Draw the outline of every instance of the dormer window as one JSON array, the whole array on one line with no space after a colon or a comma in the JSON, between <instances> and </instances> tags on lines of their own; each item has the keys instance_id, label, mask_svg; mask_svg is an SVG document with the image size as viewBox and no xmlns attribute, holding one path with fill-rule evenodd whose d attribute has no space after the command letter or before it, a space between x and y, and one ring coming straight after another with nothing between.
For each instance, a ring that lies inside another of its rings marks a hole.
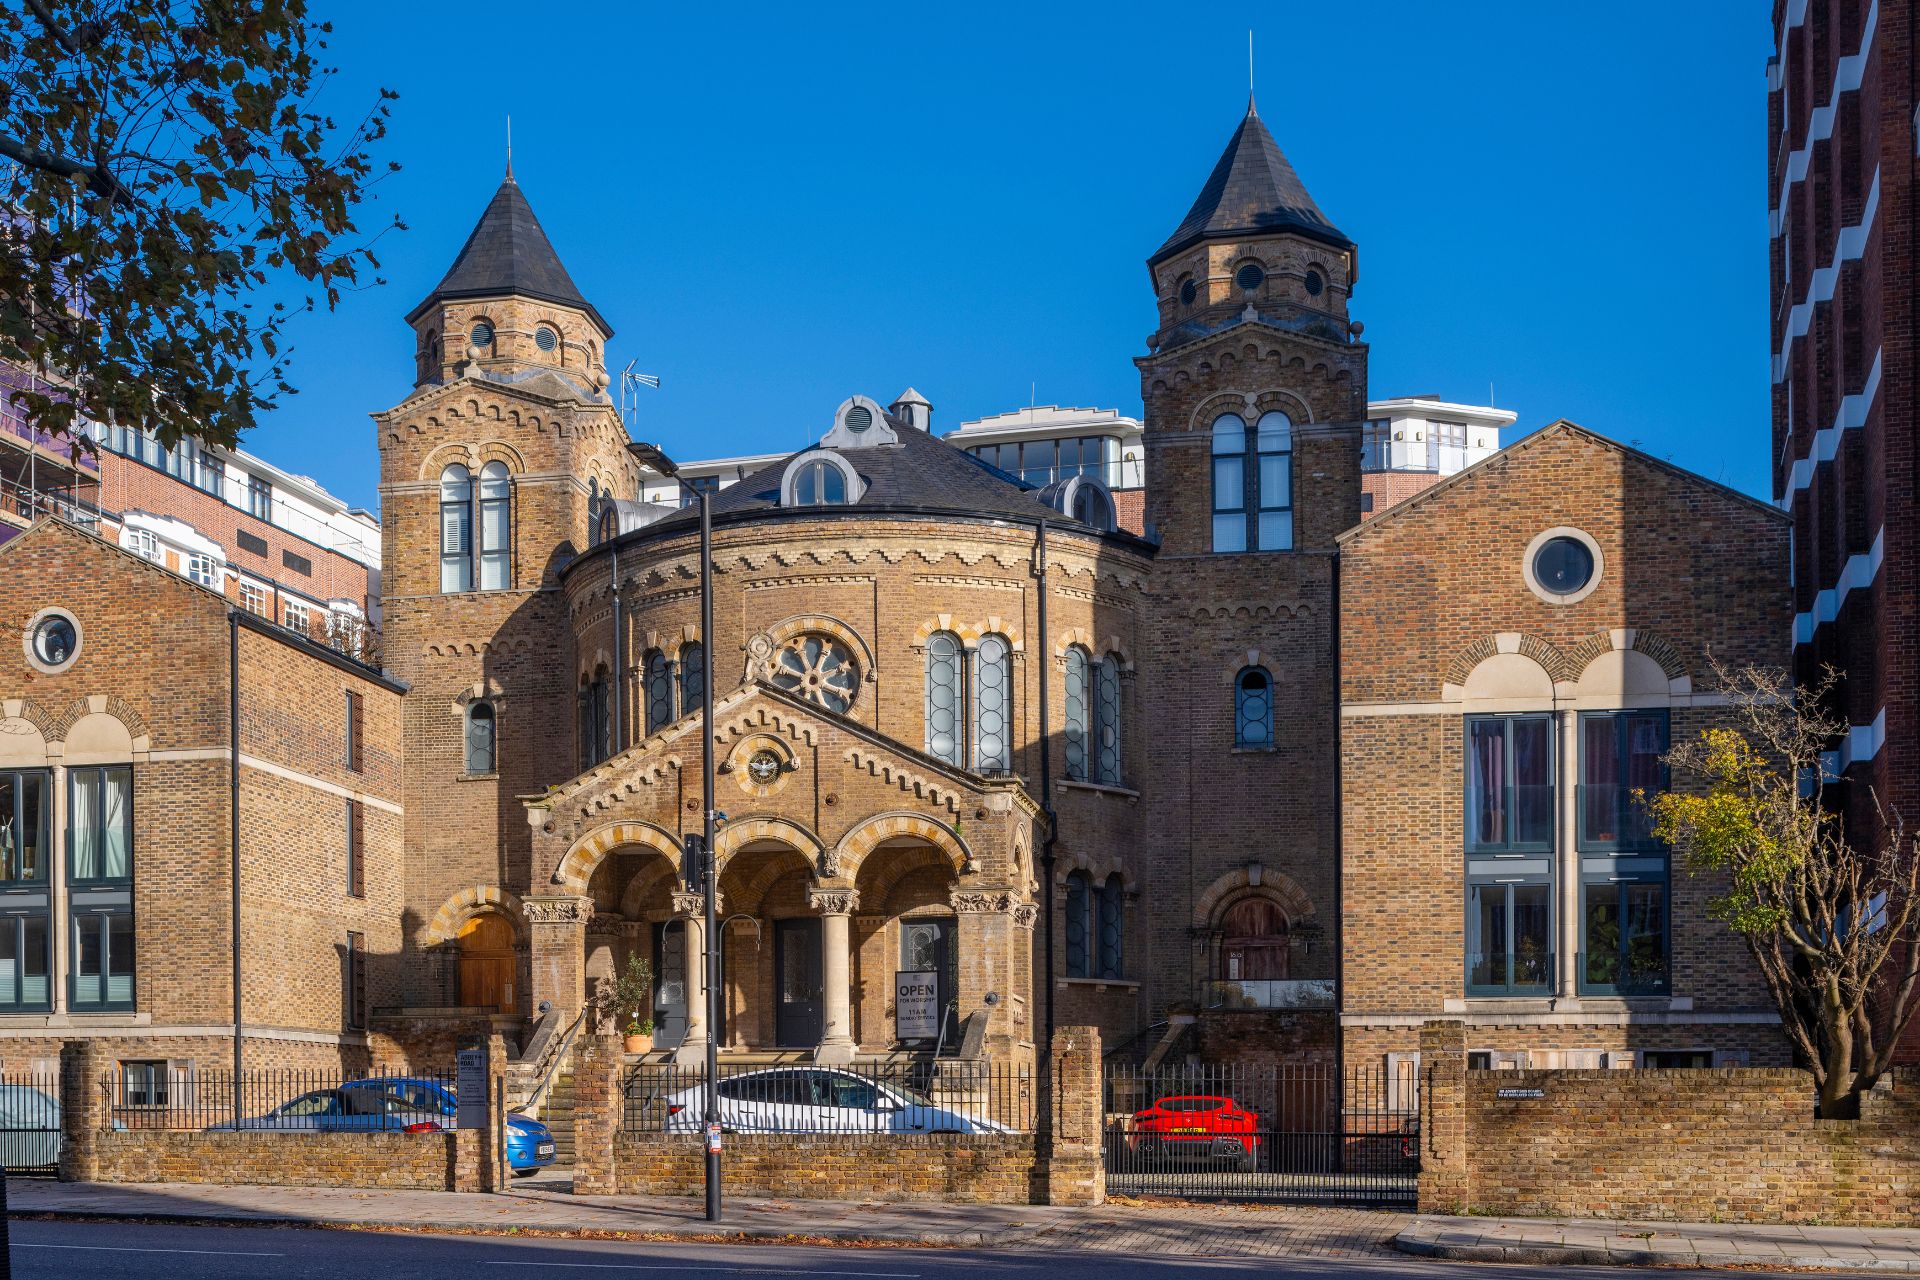
<instances>
[{"instance_id":1,"label":"dormer window","mask_svg":"<svg viewBox=\"0 0 1920 1280\"><path fill-rule=\"evenodd\" d=\"M849 504L857 500L862 490L861 479L847 460L831 450L813 450L799 456L788 467L781 484L781 506L796 507Z\"/></svg>"},{"instance_id":2,"label":"dormer window","mask_svg":"<svg viewBox=\"0 0 1920 1280\"><path fill-rule=\"evenodd\" d=\"M872 426L873 415L870 409L863 405L856 404L847 410L843 420L847 430L856 433L864 432Z\"/></svg>"},{"instance_id":3,"label":"dormer window","mask_svg":"<svg viewBox=\"0 0 1920 1280\"><path fill-rule=\"evenodd\" d=\"M1109 492L1101 481L1091 476L1077 475L1049 487L1038 496L1063 514L1102 532L1112 532L1116 527L1115 507Z\"/></svg>"}]
</instances>

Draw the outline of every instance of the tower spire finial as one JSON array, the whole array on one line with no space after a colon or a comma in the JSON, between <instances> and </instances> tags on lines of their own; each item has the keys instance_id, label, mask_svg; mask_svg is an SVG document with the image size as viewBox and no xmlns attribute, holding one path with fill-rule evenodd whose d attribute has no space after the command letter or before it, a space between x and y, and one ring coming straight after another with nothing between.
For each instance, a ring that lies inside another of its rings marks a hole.
<instances>
[{"instance_id":1,"label":"tower spire finial","mask_svg":"<svg viewBox=\"0 0 1920 1280\"><path fill-rule=\"evenodd\" d=\"M514 181L512 162L511 119L510 113L506 118L506 156L505 181L510 182Z\"/></svg>"},{"instance_id":2,"label":"tower spire finial","mask_svg":"<svg viewBox=\"0 0 1920 1280\"><path fill-rule=\"evenodd\" d=\"M1254 46L1253 31L1249 28L1248 35L1248 66L1249 92L1248 115L1256 114L1255 105L1254 82Z\"/></svg>"}]
</instances>

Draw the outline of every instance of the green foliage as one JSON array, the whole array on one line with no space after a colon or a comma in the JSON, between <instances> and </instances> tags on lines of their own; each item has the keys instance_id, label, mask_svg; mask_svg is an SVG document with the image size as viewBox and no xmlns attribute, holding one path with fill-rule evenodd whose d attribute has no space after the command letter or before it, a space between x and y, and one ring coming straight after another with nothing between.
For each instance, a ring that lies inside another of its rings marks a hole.
<instances>
[{"instance_id":1,"label":"green foliage","mask_svg":"<svg viewBox=\"0 0 1920 1280\"><path fill-rule=\"evenodd\" d=\"M186 436L231 446L288 386L283 335L288 319L322 299L329 308L378 266L370 242L359 242L353 214L376 174L368 148L385 134L392 93L383 89L362 120L344 129L317 108L316 96L334 71L321 61L329 24L310 22L305 0L7 0L0 4L0 161L0 249L0 362L37 370L59 387L20 395L23 412L45 431L71 436L77 415L152 430L168 448ZM267 287L290 274L310 290L298 304L266 299Z\"/></svg>"},{"instance_id":2,"label":"green foliage","mask_svg":"<svg viewBox=\"0 0 1920 1280\"><path fill-rule=\"evenodd\" d=\"M602 1012L616 1020L624 1019L623 1032L628 1035L650 1035L654 1028L651 1013L652 979L650 964L640 954L631 954L624 970L602 988L600 999Z\"/></svg>"}]
</instances>

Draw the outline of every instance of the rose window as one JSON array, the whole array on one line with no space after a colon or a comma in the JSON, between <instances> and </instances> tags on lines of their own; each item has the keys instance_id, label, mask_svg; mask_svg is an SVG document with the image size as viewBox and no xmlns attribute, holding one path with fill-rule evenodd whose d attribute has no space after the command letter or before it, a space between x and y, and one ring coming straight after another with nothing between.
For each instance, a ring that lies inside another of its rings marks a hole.
<instances>
[{"instance_id":1,"label":"rose window","mask_svg":"<svg viewBox=\"0 0 1920 1280\"><path fill-rule=\"evenodd\" d=\"M771 664L771 681L776 686L836 713L845 713L851 706L857 687L857 672L851 656L845 646L833 638L816 634L806 634L788 641L778 650Z\"/></svg>"}]
</instances>

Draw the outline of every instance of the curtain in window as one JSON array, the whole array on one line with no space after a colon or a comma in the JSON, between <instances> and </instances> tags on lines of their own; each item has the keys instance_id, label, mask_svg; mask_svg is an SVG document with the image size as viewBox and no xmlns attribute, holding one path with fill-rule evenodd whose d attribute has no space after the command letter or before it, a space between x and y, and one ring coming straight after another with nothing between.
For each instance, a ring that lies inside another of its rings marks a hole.
<instances>
[{"instance_id":1,"label":"curtain in window","mask_svg":"<svg viewBox=\"0 0 1920 1280\"><path fill-rule=\"evenodd\" d=\"M1116 654L1109 654L1105 659L1093 665L1094 701L1094 729L1096 760L1096 782L1117 786L1121 781L1120 694L1119 659Z\"/></svg>"},{"instance_id":2,"label":"curtain in window","mask_svg":"<svg viewBox=\"0 0 1920 1280\"><path fill-rule=\"evenodd\" d=\"M1228 413L1216 418L1212 431L1212 499L1213 521L1212 549L1216 552L1237 552L1247 550L1246 469L1247 430L1245 421L1239 415Z\"/></svg>"},{"instance_id":3,"label":"curtain in window","mask_svg":"<svg viewBox=\"0 0 1920 1280\"><path fill-rule=\"evenodd\" d=\"M927 643L926 702L926 748L929 754L952 765L964 765L960 722L962 651L958 639L949 633L941 632L931 636Z\"/></svg>"},{"instance_id":4,"label":"curtain in window","mask_svg":"<svg viewBox=\"0 0 1920 1280\"><path fill-rule=\"evenodd\" d=\"M682 717L692 714L701 708L706 676L706 668L703 643L699 642L688 642L681 647L679 658L680 704L679 710Z\"/></svg>"},{"instance_id":5,"label":"curtain in window","mask_svg":"<svg viewBox=\"0 0 1920 1280\"><path fill-rule=\"evenodd\" d=\"M124 768L109 768L101 771L102 785L100 861L101 875L106 878L124 878L131 875L132 840L131 819L131 770Z\"/></svg>"},{"instance_id":6,"label":"curtain in window","mask_svg":"<svg viewBox=\"0 0 1920 1280\"><path fill-rule=\"evenodd\" d=\"M1091 889L1090 880L1085 872L1075 871L1068 875L1066 885L1066 972L1069 977L1089 977L1089 920Z\"/></svg>"},{"instance_id":7,"label":"curtain in window","mask_svg":"<svg viewBox=\"0 0 1920 1280\"><path fill-rule=\"evenodd\" d=\"M441 591L446 592L462 592L472 590L472 483L468 468L454 463L443 470L440 481L441 561Z\"/></svg>"},{"instance_id":8,"label":"curtain in window","mask_svg":"<svg viewBox=\"0 0 1920 1280\"><path fill-rule=\"evenodd\" d=\"M1620 838L1617 819L1621 809L1621 783L1616 737L1617 726L1612 716L1588 715L1581 718L1581 764L1582 768L1581 823L1583 839L1609 845Z\"/></svg>"},{"instance_id":9,"label":"curtain in window","mask_svg":"<svg viewBox=\"0 0 1920 1280\"><path fill-rule=\"evenodd\" d=\"M1236 681L1235 703L1236 721L1235 745L1243 747L1262 748L1273 745L1272 705L1270 679L1267 672L1260 668L1249 668L1242 671Z\"/></svg>"},{"instance_id":10,"label":"curtain in window","mask_svg":"<svg viewBox=\"0 0 1920 1280\"><path fill-rule=\"evenodd\" d=\"M1012 690L1010 648L1005 638L995 633L982 638L974 653L973 675L974 747L974 769L981 773L1004 772L1011 768L1010 742Z\"/></svg>"},{"instance_id":11,"label":"curtain in window","mask_svg":"<svg viewBox=\"0 0 1920 1280\"><path fill-rule=\"evenodd\" d=\"M1091 735L1091 675L1089 654L1077 645L1067 649L1064 685L1065 710L1064 727L1066 777L1083 781L1089 778L1089 739Z\"/></svg>"},{"instance_id":12,"label":"curtain in window","mask_svg":"<svg viewBox=\"0 0 1920 1280\"><path fill-rule=\"evenodd\" d=\"M1124 891L1120 875L1112 874L1102 885L1099 904L1099 929L1098 970L1101 977L1118 978L1122 975L1123 961L1122 943Z\"/></svg>"},{"instance_id":13,"label":"curtain in window","mask_svg":"<svg viewBox=\"0 0 1920 1280\"><path fill-rule=\"evenodd\" d=\"M1513 803L1513 842L1539 846L1552 844L1555 819L1552 740L1553 724L1549 716L1516 717L1508 721L1512 741L1514 794Z\"/></svg>"},{"instance_id":14,"label":"curtain in window","mask_svg":"<svg viewBox=\"0 0 1920 1280\"><path fill-rule=\"evenodd\" d=\"M78 880L99 879L101 854L98 824L101 802L101 780L96 770L76 771L72 774L71 799L72 812L70 816L72 847L69 852L72 878Z\"/></svg>"},{"instance_id":15,"label":"curtain in window","mask_svg":"<svg viewBox=\"0 0 1920 1280\"><path fill-rule=\"evenodd\" d=\"M479 491L480 503L479 535L480 590L501 590L510 586L510 531L511 483L506 464L497 461L487 463L481 471Z\"/></svg>"},{"instance_id":16,"label":"curtain in window","mask_svg":"<svg viewBox=\"0 0 1920 1280\"><path fill-rule=\"evenodd\" d=\"M644 657L645 729L647 734L655 733L670 723L673 718L673 682L665 654L658 650L649 650Z\"/></svg>"}]
</instances>

